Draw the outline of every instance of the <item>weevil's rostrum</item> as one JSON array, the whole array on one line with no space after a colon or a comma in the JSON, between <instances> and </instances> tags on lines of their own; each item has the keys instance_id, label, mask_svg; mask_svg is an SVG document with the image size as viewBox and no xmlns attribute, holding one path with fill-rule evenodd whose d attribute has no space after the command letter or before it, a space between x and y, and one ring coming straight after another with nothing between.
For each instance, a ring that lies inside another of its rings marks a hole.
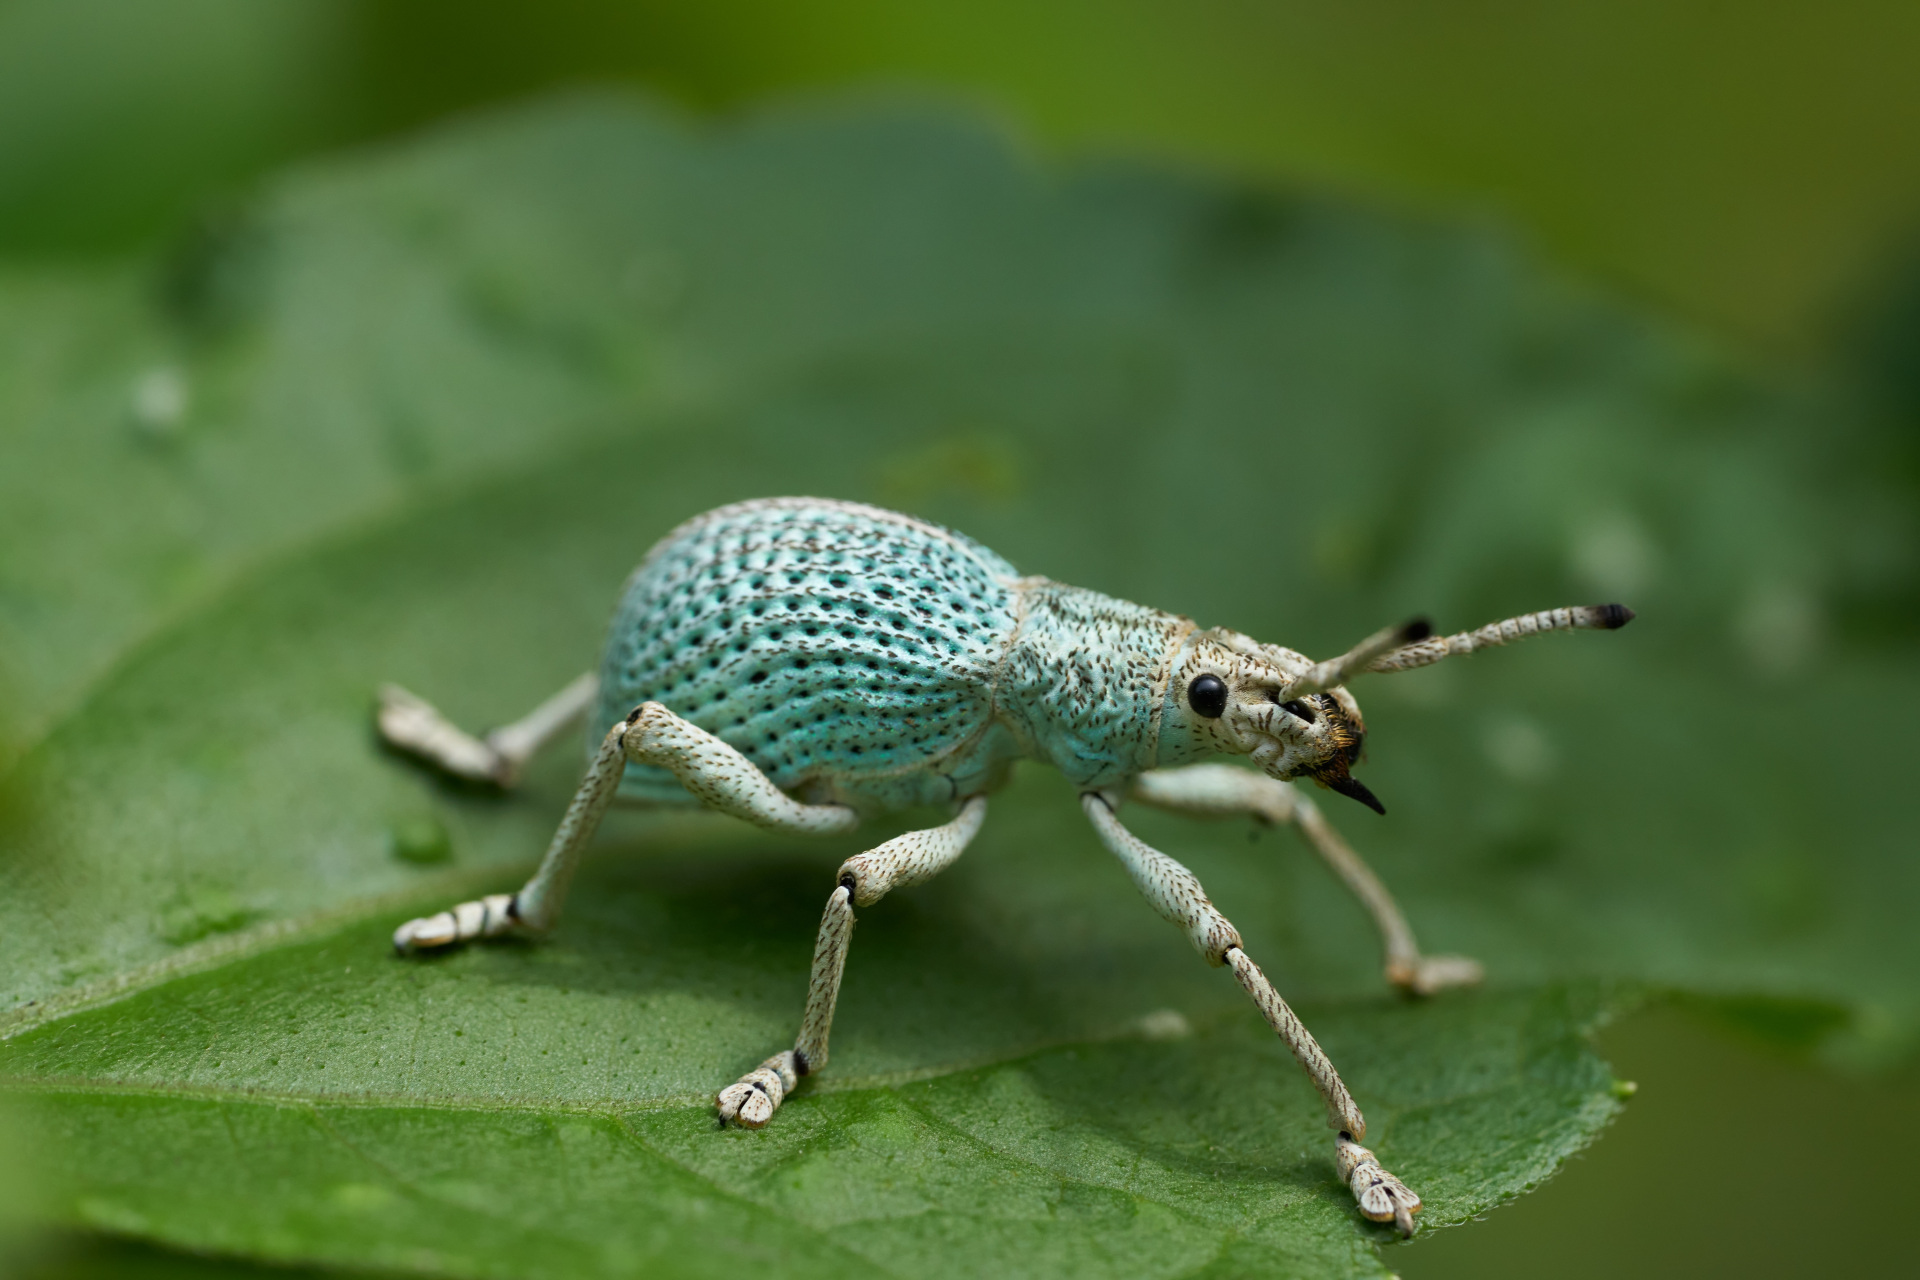
<instances>
[{"instance_id":1,"label":"weevil's rostrum","mask_svg":"<svg viewBox=\"0 0 1920 1280\"><path fill-rule=\"evenodd\" d=\"M806 1075L823 1067L856 906L935 875L963 852L1016 759L1046 760L1080 787L1086 816L1156 911L1183 929L1209 964L1226 966L1319 1088L1337 1137L1334 1161L1365 1214L1410 1233L1420 1200L1362 1145L1366 1123L1331 1062L1242 947L1239 935L1186 868L1136 839L1116 817L1126 799L1193 814L1243 813L1295 826L1372 913L1382 937L1387 980L1420 995L1479 980L1480 966L1462 957L1424 955L1387 890L1290 780L1300 777L1385 811L1352 773L1367 732L1347 682L1364 672L1397 672L1548 631L1619 628L1633 616L1619 604L1549 610L1438 638L1421 622L1385 629L1329 661L1016 570L964 535L900 514L831 499L769 499L716 509L679 527L652 549L623 591L600 667L518 722L476 740L450 724L426 702L391 685L381 691L380 728L390 741L460 775L510 786L528 757L584 711L589 716L590 767L535 876L516 895L498 894L401 925L394 940L401 952L553 925L579 858L615 795L651 804L701 804L764 826L799 832L847 831L865 814L948 803L955 815L944 825L901 835L842 864L823 917L797 1040L718 1093L721 1122L763 1126ZM1260 772L1198 761L1217 755L1245 756Z\"/></svg>"}]
</instances>

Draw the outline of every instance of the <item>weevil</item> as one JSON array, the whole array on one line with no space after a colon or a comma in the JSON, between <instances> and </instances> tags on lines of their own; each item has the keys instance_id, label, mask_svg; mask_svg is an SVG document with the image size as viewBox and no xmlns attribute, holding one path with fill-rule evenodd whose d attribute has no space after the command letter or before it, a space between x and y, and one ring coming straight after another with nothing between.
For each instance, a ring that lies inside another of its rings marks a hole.
<instances>
[{"instance_id":1,"label":"weevil","mask_svg":"<svg viewBox=\"0 0 1920 1280\"><path fill-rule=\"evenodd\" d=\"M465 734L419 697L392 685L381 689L377 722L386 740L457 775L510 788L532 755L584 713L590 717L588 769L535 875L515 894L495 894L398 927L393 942L401 953L553 926L582 853L615 797L656 805L701 805L781 832L846 833L869 815L928 805L951 807L950 822L893 838L841 864L821 922L796 1042L717 1092L719 1123L763 1127L805 1076L822 1070L856 908L934 876L960 856L982 825L989 798L1021 758L1051 762L1078 787L1085 816L1155 910L1182 929L1207 963L1228 969L1309 1076L1326 1104L1336 1166L1365 1216L1411 1234L1421 1200L1365 1147L1366 1121L1326 1054L1244 949L1240 936L1187 868L1133 836L1117 817L1125 799L1191 814L1245 814L1297 827L1372 915L1383 941L1387 981L1416 995L1479 981L1482 967L1465 957L1423 954L1391 894L1292 781L1302 778L1384 813L1383 805L1351 772L1366 738L1361 709L1345 686L1359 674L1403 671L1545 632L1622 627L1634 614L1619 604L1550 609L1440 638L1422 621L1383 630L1329 661L1018 570L961 533L908 516L836 499L778 498L725 506L687 521L654 546L623 588L600 665L519 721L479 738ZM1259 771L1203 760L1246 756Z\"/></svg>"}]
</instances>

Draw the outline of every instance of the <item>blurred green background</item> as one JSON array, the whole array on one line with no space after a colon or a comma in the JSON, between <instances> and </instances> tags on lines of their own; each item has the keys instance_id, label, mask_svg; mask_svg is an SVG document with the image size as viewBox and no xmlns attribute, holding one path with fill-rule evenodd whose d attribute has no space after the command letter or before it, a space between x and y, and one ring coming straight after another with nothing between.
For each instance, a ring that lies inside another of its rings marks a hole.
<instances>
[{"instance_id":1,"label":"blurred green background","mask_svg":"<svg viewBox=\"0 0 1920 1280\"><path fill-rule=\"evenodd\" d=\"M1896 0L1761 3L1476 0L1441 7L1397 0L1338 6L1240 0L1054 0L939 6L833 0L802 6L735 0L689 5L570 0L541 4L287 0L265 6L238 0L14 0L0 7L0 246L10 253L101 253L165 232L187 212L291 156L393 133L471 106L585 81L638 83L703 111L726 111L776 95L880 86L943 92L987 107L1048 150L1115 150L1323 184L1405 202L1492 212L1516 224L1563 260L1748 342L1801 353L1815 349L1911 232L1920 202L1920 95L1911 86L1920 12Z\"/></svg>"},{"instance_id":2,"label":"blurred green background","mask_svg":"<svg viewBox=\"0 0 1920 1280\"><path fill-rule=\"evenodd\" d=\"M1920 8L1884 0L1852 4L1667 2L1254 4L1245 0L983 3L943 7L827 0L804 7L735 0L681 6L562 0L543 5L210 0L16 0L0 5L0 255L18 264L110 261L176 236L194 219L244 195L254 177L297 158L398 134L470 108L582 83L635 84L700 113L725 113L802 93L936 94L995 114L1041 153L1137 155L1506 224L1562 262L1763 360L1852 385L1891 418L1889 466L1911 470L1920 393L1913 232L1920 227ZM1606 1139L1551 1184L1482 1224L1392 1255L1406 1276L1742 1272L1754 1276L1914 1264L1885 1209L1846 1197L1870 1180L1858 1161L1895 1159L1920 1137L1920 1087L1910 1077L1845 1079L1719 1012L1665 1007L1610 1030L1602 1047L1643 1093ZM83 1239L48 1245L45 1274L227 1274L231 1268Z\"/></svg>"}]
</instances>

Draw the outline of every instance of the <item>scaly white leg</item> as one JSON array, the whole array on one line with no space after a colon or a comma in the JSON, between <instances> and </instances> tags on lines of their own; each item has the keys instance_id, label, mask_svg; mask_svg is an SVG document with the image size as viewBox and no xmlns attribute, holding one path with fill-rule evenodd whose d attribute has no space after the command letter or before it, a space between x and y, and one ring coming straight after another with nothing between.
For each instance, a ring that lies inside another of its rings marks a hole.
<instances>
[{"instance_id":1,"label":"scaly white leg","mask_svg":"<svg viewBox=\"0 0 1920 1280\"><path fill-rule=\"evenodd\" d=\"M841 805L802 805L777 789L760 770L731 746L655 703L645 703L606 735L556 832L537 872L517 894L492 896L403 924L394 934L394 945L403 952L501 934L519 927L544 931L557 921L564 897L580 858L614 796L627 763L661 766L672 771L687 790L712 809L767 827L795 832L825 834L851 830L859 821L854 811Z\"/></svg>"},{"instance_id":2,"label":"scaly white leg","mask_svg":"<svg viewBox=\"0 0 1920 1280\"><path fill-rule=\"evenodd\" d=\"M386 742L423 758L445 771L465 779L510 788L516 784L529 760L590 708L597 693L597 676L586 672L521 719L476 738L459 729L429 703L396 684L386 684L380 688L377 725Z\"/></svg>"},{"instance_id":3,"label":"scaly white leg","mask_svg":"<svg viewBox=\"0 0 1920 1280\"><path fill-rule=\"evenodd\" d=\"M1244 951L1236 928L1212 906L1196 877L1180 863L1145 844L1120 824L1113 811L1114 799L1092 791L1082 795L1083 808L1109 849L1119 857L1143 895L1163 917L1185 929L1190 940L1211 965L1227 966L1322 1094L1330 1126L1338 1131L1335 1162L1353 1190L1362 1213L1373 1220L1393 1220L1404 1235L1414 1233L1413 1215L1420 1209L1420 1198L1383 1169L1359 1143L1365 1136L1365 1120L1331 1062L1288 1005Z\"/></svg>"},{"instance_id":4,"label":"scaly white leg","mask_svg":"<svg viewBox=\"0 0 1920 1280\"><path fill-rule=\"evenodd\" d=\"M1389 982L1413 994L1431 995L1445 988L1479 983L1485 973L1479 962L1463 956L1421 954L1407 920L1384 885L1313 804L1290 783L1226 764L1202 764L1143 773L1136 781L1133 795L1143 802L1173 811L1210 816L1250 814L1275 825L1292 823L1371 914L1383 941L1385 974Z\"/></svg>"},{"instance_id":5,"label":"scaly white leg","mask_svg":"<svg viewBox=\"0 0 1920 1280\"><path fill-rule=\"evenodd\" d=\"M894 888L917 884L936 875L958 858L978 831L986 811L986 799L978 795L965 801L956 817L944 826L905 833L867 852L852 857L842 865L822 918L813 959L806 1008L794 1048L778 1053L717 1095L716 1104L722 1126L731 1120L748 1129L764 1126L800 1078L827 1064L829 1035L854 921L852 907L873 905Z\"/></svg>"}]
</instances>

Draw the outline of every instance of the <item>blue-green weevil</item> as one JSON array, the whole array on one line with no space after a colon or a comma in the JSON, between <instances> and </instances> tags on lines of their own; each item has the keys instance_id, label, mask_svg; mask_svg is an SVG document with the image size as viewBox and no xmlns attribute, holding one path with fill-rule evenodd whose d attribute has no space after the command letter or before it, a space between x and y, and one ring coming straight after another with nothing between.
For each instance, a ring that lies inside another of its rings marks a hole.
<instances>
[{"instance_id":1,"label":"blue-green weevil","mask_svg":"<svg viewBox=\"0 0 1920 1280\"><path fill-rule=\"evenodd\" d=\"M1358 706L1344 686L1362 672L1396 672L1548 631L1620 628L1634 615L1614 604L1537 612L1443 638L1419 622L1382 631L1328 662L1080 588L1026 575L966 536L909 516L833 499L781 498L724 506L681 525L654 547L623 589L598 674L585 675L521 721L478 739L459 730L421 699L391 685L381 691L379 725L387 740L463 777L511 786L529 757L584 713L591 717L591 764L536 874L516 895L493 895L399 927L393 942L403 952L554 925L578 859L615 796L653 804L699 804L766 827L795 832L846 832L864 815L938 803L953 807L947 825L897 836L841 865L821 924L798 1038L717 1095L720 1122L762 1127L803 1077L827 1065L829 1033L856 907L933 876L958 857L981 826L989 797L1020 758L1050 761L1079 787L1085 814L1155 910L1181 927L1210 965L1227 966L1318 1087L1336 1134L1336 1164L1366 1216L1410 1233L1421 1201L1361 1144L1366 1123L1329 1059L1242 947L1240 936L1185 867L1135 838L1115 816L1125 798L1192 814L1246 813L1296 826L1372 913L1383 937L1387 980L1416 994L1478 981L1481 967L1467 958L1423 955L1391 895L1290 780L1305 778L1380 810L1379 801L1351 775L1366 733ZM1249 757L1260 772L1199 760L1218 755Z\"/></svg>"}]
</instances>

